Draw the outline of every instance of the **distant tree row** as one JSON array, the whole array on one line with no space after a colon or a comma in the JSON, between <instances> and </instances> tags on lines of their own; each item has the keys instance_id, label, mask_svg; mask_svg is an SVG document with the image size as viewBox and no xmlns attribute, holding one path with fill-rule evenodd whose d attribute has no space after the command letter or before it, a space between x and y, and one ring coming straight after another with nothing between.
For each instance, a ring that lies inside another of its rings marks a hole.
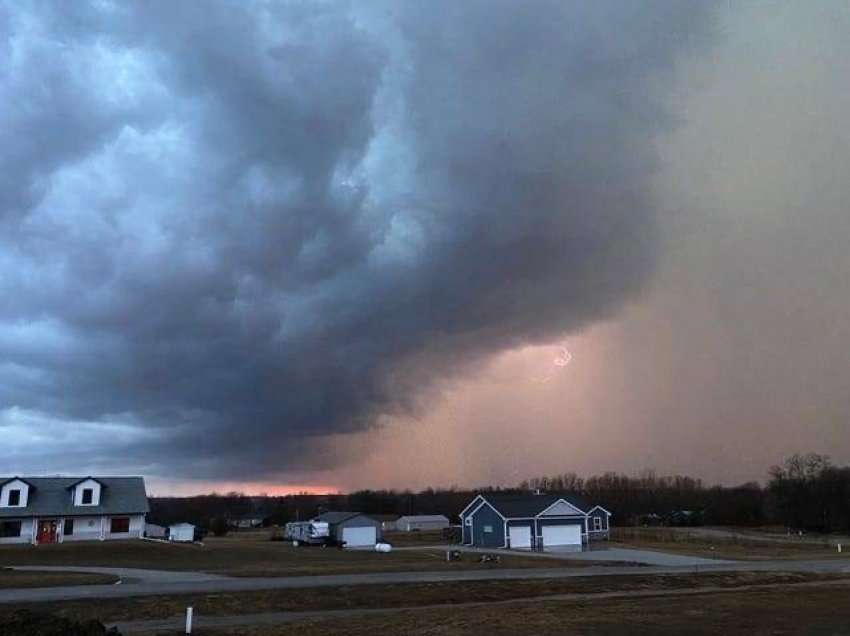
<instances>
[{"instance_id":1,"label":"distant tree row","mask_svg":"<svg viewBox=\"0 0 850 636\"><path fill-rule=\"evenodd\" d=\"M429 489L419 492L384 490L364 490L346 494L296 494L279 497L251 496L236 492L181 498L151 498L151 520L158 523L188 521L209 529L222 530L224 521L251 516L262 517L267 525L282 525L289 521L308 519L325 510L354 510L369 514L445 514L457 523L457 516L475 494L481 492L542 492L580 495L589 502L601 504L613 512L615 523L622 525L653 523L677 525L750 525L779 524L794 529L830 532L850 530L850 467L835 468L824 455L792 455L769 472L770 480L765 488L754 482L733 487L706 486L701 480L686 476L662 476L648 470L636 476L610 473L584 478L572 473L532 478L514 488L452 489Z\"/></svg>"}]
</instances>

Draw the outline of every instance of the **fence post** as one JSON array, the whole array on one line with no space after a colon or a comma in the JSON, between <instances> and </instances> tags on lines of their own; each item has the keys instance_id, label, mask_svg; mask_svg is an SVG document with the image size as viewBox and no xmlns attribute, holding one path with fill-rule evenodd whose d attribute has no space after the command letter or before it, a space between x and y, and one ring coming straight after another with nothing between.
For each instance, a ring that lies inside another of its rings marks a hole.
<instances>
[{"instance_id":1,"label":"fence post","mask_svg":"<svg viewBox=\"0 0 850 636\"><path fill-rule=\"evenodd\" d=\"M191 607L187 607L186 615L186 619L185 634L190 635L192 632L193 610L193 607L189 606Z\"/></svg>"}]
</instances>

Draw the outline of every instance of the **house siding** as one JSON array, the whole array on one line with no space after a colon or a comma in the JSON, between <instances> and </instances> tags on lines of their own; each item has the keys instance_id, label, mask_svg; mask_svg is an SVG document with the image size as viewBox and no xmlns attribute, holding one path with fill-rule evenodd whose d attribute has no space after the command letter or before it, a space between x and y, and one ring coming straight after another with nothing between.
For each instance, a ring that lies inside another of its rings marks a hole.
<instances>
[{"instance_id":1,"label":"house siding","mask_svg":"<svg viewBox=\"0 0 850 636\"><path fill-rule=\"evenodd\" d=\"M472 539L472 543L476 546L497 548L505 546L505 526L502 518L489 504L485 503L473 514ZM485 526L491 527L491 532L485 532Z\"/></svg>"},{"instance_id":2,"label":"house siding","mask_svg":"<svg viewBox=\"0 0 850 636\"><path fill-rule=\"evenodd\" d=\"M67 517L63 520L61 542L69 542L99 540L102 535L103 525L102 516L83 516L79 517ZM73 534L69 535L65 534L65 522L70 519L73 519Z\"/></svg>"},{"instance_id":3,"label":"house siding","mask_svg":"<svg viewBox=\"0 0 850 636\"><path fill-rule=\"evenodd\" d=\"M595 510L590 513L588 532L591 539L604 539L609 537L609 515L605 512L601 510ZM594 525L593 518L600 518L602 523L602 530L594 530Z\"/></svg>"}]
</instances>

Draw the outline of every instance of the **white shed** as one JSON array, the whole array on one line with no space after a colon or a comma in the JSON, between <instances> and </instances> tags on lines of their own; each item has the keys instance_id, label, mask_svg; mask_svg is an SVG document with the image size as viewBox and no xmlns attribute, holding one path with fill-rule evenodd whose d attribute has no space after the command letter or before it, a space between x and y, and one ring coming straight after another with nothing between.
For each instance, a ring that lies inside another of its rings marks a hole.
<instances>
[{"instance_id":1,"label":"white shed","mask_svg":"<svg viewBox=\"0 0 850 636\"><path fill-rule=\"evenodd\" d=\"M194 542L196 525L188 523L177 523L169 526L169 540L177 542Z\"/></svg>"}]
</instances>

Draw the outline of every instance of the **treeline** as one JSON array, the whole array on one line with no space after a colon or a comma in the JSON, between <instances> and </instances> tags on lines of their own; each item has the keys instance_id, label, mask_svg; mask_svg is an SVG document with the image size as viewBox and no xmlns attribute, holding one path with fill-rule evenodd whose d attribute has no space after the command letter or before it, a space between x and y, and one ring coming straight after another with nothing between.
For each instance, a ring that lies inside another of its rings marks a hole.
<instances>
[{"instance_id":1,"label":"treeline","mask_svg":"<svg viewBox=\"0 0 850 636\"><path fill-rule=\"evenodd\" d=\"M536 491L579 495L590 503L602 505L614 514L614 523L621 525L661 524L680 525L781 525L790 529L827 532L850 531L850 467L834 467L824 455L793 455L769 471L770 480L765 487L754 482L731 487L705 485L701 480L685 476L663 476L649 470L637 476L610 473L584 478L572 473L528 479L515 488L453 489L429 489L419 492L384 490L366 490L345 494L310 495L300 494L277 497L249 496L236 492L181 498L151 498L151 521L164 524L187 521L210 529L215 520L260 517L268 525L282 525L289 521L310 519L324 510L354 510L373 515L444 514L457 524L460 511L480 492L525 493Z\"/></svg>"},{"instance_id":2,"label":"treeline","mask_svg":"<svg viewBox=\"0 0 850 636\"><path fill-rule=\"evenodd\" d=\"M622 525L662 524L677 525L759 525L766 522L764 511L764 491L758 483L748 483L733 487L707 486L699 479L686 476L661 476L650 470L636 476L608 473L584 479L573 473L531 479L520 484L520 489L536 491L576 493L591 503L602 505L614 514L616 522Z\"/></svg>"}]
</instances>

